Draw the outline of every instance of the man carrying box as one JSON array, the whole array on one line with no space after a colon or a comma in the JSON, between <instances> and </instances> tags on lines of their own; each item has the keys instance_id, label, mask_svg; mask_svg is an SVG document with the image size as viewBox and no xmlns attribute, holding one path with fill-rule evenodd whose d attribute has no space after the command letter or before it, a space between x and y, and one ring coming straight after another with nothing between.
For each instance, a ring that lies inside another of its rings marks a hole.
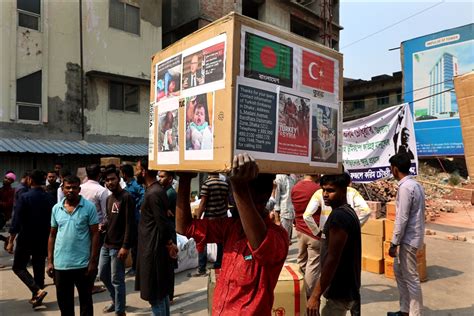
<instances>
[{"instance_id":1,"label":"man carrying box","mask_svg":"<svg viewBox=\"0 0 474 316\"><path fill-rule=\"evenodd\" d=\"M389 251L389 255L394 258L397 257L394 261L394 271L400 295L400 311L387 313L388 316L417 316L422 315L423 301L419 275L417 269L417 250L423 247L424 240L425 218L425 194L422 186L410 176L409 170L411 166L410 156L405 153L401 153L391 157L389 161L391 165L391 171L393 175L399 182L399 187L396 199L396 212L395 225Z\"/></svg>"},{"instance_id":2,"label":"man carrying box","mask_svg":"<svg viewBox=\"0 0 474 316\"><path fill-rule=\"evenodd\" d=\"M274 176L265 174L258 174L258 167L254 159L245 153L234 156L231 180L233 194L240 218L226 218L193 220L189 203L191 174L181 173L176 212L177 232L188 237L193 237L197 242L216 243L223 243L224 252L221 271L216 286L213 302L212 315L220 315L228 313L241 313L245 315L271 315L271 310L274 298L273 292L288 252L288 236L285 230L271 221L265 207L272 191L273 181Z\"/></svg>"},{"instance_id":3,"label":"man carrying box","mask_svg":"<svg viewBox=\"0 0 474 316\"><path fill-rule=\"evenodd\" d=\"M325 224L323 231L326 238L322 240L323 246L321 256L321 275L307 304L307 316L319 316L321 311L321 316L335 316L344 315L358 305L360 298L361 260L361 230L357 215L347 202L347 187L350 181L344 173L337 175L326 175L322 177L320 182L323 192L324 203L333 209Z\"/></svg>"}]
</instances>

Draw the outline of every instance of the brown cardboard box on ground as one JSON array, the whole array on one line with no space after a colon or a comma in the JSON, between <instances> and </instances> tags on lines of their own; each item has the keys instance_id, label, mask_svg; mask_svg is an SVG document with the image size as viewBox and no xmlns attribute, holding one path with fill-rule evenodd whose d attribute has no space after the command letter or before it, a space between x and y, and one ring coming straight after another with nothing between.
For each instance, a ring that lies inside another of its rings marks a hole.
<instances>
[{"instance_id":1,"label":"brown cardboard box on ground","mask_svg":"<svg viewBox=\"0 0 474 316\"><path fill-rule=\"evenodd\" d=\"M395 279L394 269L393 266L394 262L392 257L392 260L386 259L384 261L384 273L385 277L392 279ZM420 282L425 282L428 280L427 273L427 269L426 261L422 261L417 263L417 268L420 280Z\"/></svg>"},{"instance_id":2,"label":"brown cardboard box on ground","mask_svg":"<svg viewBox=\"0 0 474 316\"><path fill-rule=\"evenodd\" d=\"M341 172L342 168L342 56L339 52L281 29L235 13L231 13L165 48L152 57L151 68L149 139L149 165L151 169L163 170L207 172L230 172L234 154L247 152L255 158L262 173L321 173L328 174ZM197 109L203 118L194 115ZM313 124L319 119L321 124Z\"/></svg>"},{"instance_id":3,"label":"brown cardboard box on ground","mask_svg":"<svg viewBox=\"0 0 474 316\"><path fill-rule=\"evenodd\" d=\"M396 212L396 208L395 201L391 201L386 203L386 219L392 220L393 221L395 220Z\"/></svg>"},{"instance_id":4,"label":"brown cardboard box on ground","mask_svg":"<svg viewBox=\"0 0 474 316\"><path fill-rule=\"evenodd\" d=\"M274 291L274 303L272 309L272 314L289 316L294 315L304 315L306 308L306 292L304 284L304 277L298 265L293 263L285 264L280 273L278 281ZM211 315L212 309L212 303L216 281L216 275L218 279L220 269L216 270L212 269L208 279L208 309L209 315Z\"/></svg>"},{"instance_id":5,"label":"brown cardboard box on ground","mask_svg":"<svg viewBox=\"0 0 474 316\"><path fill-rule=\"evenodd\" d=\"M378 236L384 238L384 220L382 219L374 219L370 218L361 228L361 233L364 234Z\"/></svg>"},{"instance_id":6,"label":"brown cardboard box on ground","mask_svg":"<svg viewBox=\"0 0 474 316\"><path fill-rule=\"evenodd\" d=\"M385 219L384 226L384 237L386 241L390 241L392 239L394 228L394 222L393 220Z\"/></svg>"},{"instance_id":7,"label":"brown cardboard box on ground","mask_svg":"<svg viewBox=\"0 0 474 316\"><path fill-rule=\"evenodd\" d=\"M417 251L417 262L419 263L423 261L426 261L426 244L424 244L422 248ZM394 259L389 256L390 241L384 241L383 254L383 258L385 259L392 260Z\"/></svg>"},{"instance_id":8,"label":"brown cardboard box on ground","mask_svg":"<svg viewBox=\"0 0 474 316\"><path fill-rule=\"evenodd\" d=\"M100 165L102 166L106 166L110 164L112 164L116 166L117 167L119 167L121 162L121 159L117 157L103 157L101 158L100 159Z\"/></svg>"},{"instance_id":9,"label":"brown cardboard box on ground","mask_svg":"<svg viewBox=\"0 0 474 316\"><path fill-rule=\"evenodd\" d=\"M383 274L384 272L384 259L382 258L376 258L362 256L362 270L365 271L378 274Z\"/></svg>"},{"instance_id":10,"label":"brown cardboard box on ground","mask_svg":"<svg viewBox=\"0 0 474 316\"><path fill-rule=\"evenodd\" d=\"M383 238L380 236L361 234L362 240L362 257L377 258L382 259L383 257Z\"/></svg>"},{"instance_id":11,"label":"brown cardboard box on ground","mask_svg":"<svg viewBox=\"0 0 474 316\"><path fill-rule=\"evenodd\" d=\"M381 209L381 202L377 201L366 201L368 205L371 210L370 218L377 218L377 215L380 213Z\"/></svg>"},{"instance_id":12,"label":"brown cardboard box on ground","mask_svg":"<svg viewBox=\"0 0 474 316\"><path fill-rule=\"evenodd\" d=\"M464 151L468 173L471 178L474 178L474 105L474 71L469 72L469 73L459 76L454 77L454 84L459 112L459 120L460 118L464 147Z\"/></svg>"}]
</instances>

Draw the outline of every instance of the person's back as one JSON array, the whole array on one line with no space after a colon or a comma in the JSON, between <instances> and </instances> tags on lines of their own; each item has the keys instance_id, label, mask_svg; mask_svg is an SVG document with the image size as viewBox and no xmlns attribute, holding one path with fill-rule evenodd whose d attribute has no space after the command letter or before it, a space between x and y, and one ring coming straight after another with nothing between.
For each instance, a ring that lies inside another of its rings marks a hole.
<instances>
[{"instance_id":1,"label":"person's back","mask_svg":"<svg viewBox=\"0 0 474 316\"><path fill-rule=\"evenodd\" d=\"M16 209L21 209L21 218L13 217L19 221L12 223L12 226L19 224L19 231L18 242L28 241L34 244L41 245L46 252L50 225L52 209L55 203L52 196L48 193L43 191L42 188L32 188L27 192L20 196Z\"/></svg>"},{"instance_id":2,"label":"person's back","mask_svg":"<svg viewBox=\"0 0 474 316\"><path fill-rule=\"evenodd\" d=\"M361 275L361 231L359 222L356 212L347 204L332 210L323 230L326 237L325 241L328 245L331 241L331 236L329 233L330 227L337 227L343 229L347 234L347 240L344 246L338 266L332 282L325 295L326 298L336 299L359 300L360 296L359 291L361 283L360 279ZM321 263L323 266L326 258L326 253L321 254ZM322 249L328 250L327 246Z\"/></svg>"},{"instance_id":3,"label":"person's back","mask_svg":"<svg viewBox=\"0 0 474 316\"><path fill-rule=\"evenodd\" d=\"M228 208L227 201L229 191L227 182L220 180L218 174L217 177L212 176L207 179L203 184L201 188L201 197L206 196L207 198L204 215L205 218L214 218L227 217L227 212Z\"/></svg>"}]
</instances>

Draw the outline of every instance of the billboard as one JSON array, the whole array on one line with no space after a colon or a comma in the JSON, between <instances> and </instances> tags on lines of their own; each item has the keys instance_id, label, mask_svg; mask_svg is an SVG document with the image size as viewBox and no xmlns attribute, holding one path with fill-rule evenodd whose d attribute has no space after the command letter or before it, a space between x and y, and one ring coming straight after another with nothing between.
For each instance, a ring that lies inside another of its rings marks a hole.
<instances>
[{"instance_id":1,"label":"billboard","mask_svg":"<svg viewBox=\"0 0 474 316\"><path fill-rule=\"evenodd\" d=\"M474 23L443 31L406 41L401 44L404 79L403 83L405 102L410 103L414 119L418 156L440 156L463 155L464 151L458 108L454 86L453 77L474 70Z\"/></svg>"}]
</instances>

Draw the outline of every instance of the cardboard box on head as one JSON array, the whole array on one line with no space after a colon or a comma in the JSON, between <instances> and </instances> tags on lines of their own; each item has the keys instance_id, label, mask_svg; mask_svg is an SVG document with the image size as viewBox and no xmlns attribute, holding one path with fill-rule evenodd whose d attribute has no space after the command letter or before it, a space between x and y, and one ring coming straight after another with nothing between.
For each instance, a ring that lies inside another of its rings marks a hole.
<instances>
[{"instance_id":1,"label":"cardboard box on head","mask_svg":"<svg viewBox=\"0 0 474 316\"><path fill-rule=\"evenodd\" d=\"M152 56L149 134L149 164L151 169L208 172L230 172L234 154L246 152L256 158L261 173L342 173L342 55L334 50L272 26L237 14L232 13L199 30Z\"/></svg>"}]
</instances>

